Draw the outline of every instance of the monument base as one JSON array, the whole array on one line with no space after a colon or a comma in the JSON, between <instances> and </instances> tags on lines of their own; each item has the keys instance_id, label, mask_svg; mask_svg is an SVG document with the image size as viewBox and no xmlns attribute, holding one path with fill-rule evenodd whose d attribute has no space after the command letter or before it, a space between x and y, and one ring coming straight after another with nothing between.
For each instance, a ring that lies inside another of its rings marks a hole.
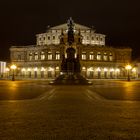
<instances>
[{"instance_id":1,"label":"monument base","mask_svg":"<svg viewBox=\"0 0 140 140\"><path fill-rule=\"evenodd\" d=\"M51 85L92 85L92 82L89 81L82 76L83 75L77 74L69 74L65 73L63 74L58 76L54 81L50 82Z\"/></svg>"}]
</instances>

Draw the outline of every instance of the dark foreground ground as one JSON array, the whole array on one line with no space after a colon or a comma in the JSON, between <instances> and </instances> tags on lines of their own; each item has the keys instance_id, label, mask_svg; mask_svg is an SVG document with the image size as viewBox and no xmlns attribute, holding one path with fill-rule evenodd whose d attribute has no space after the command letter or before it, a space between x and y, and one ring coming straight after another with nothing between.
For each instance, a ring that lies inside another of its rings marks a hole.
<instances>
[{"instance_id":1,"label":"dark foreground ground","mask_svg":"<svg viewBox=\"0 0 140 140\"><path fill-rule=\"evenodd\" d=\"M140 140L140 101L140 81L133 81L129 82L123 81L109 81L97 80L93 81L93 86L49 86L47 81L0 81L0 140L95 140L128 140L126 139L135 140Z\"/></svg>"}]
</instances>

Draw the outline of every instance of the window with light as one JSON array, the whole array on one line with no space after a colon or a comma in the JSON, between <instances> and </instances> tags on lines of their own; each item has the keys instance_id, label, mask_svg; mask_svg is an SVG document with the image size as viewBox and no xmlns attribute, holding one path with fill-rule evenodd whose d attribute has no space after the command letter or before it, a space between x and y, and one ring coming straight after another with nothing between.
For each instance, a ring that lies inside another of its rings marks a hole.
<instances>
[{"instance_id":1,"label":"window with light","mask_svg":"<svg viewBox=\"0 0 140 140\"><path fill-rule=\"evenodd\" d=\"M38 53L36 51L35 56L35 60L38 60Z\"/></svg>"},{"instance_id":2,"label":"window with light","mask_svg":"<svg viewBox=\"0 0 140 140\"><path fill-rule=\"evenodd\" d=\"M48 52L48 60L52 60L52 53L50 52Z\"/></svg>"},{"instance_id":3,"label":"window with light","mask_svg":"<svg viewBox=\"0 0 140 140\"><path fill-rule=\"evenodd\" d=\"M33 54L31 53L29 53L29 60L30 62L33 58Z\"/></svg>"},{"instance_id":4,"label":"window with light","mask_svg":"<svg viewBox=\"0 0 140 140\"><path fill-rule=\"evenodd\" d=\"M45 60L45 53L43 52L41 52L41 60Z\"/></svg>"},{"instance_id":5,"label":"window with light","mask_svg":"<svg viewBox=\"0 0 140 140\"><path fill-rule=\"evenodd\" d=\"M56 60L60 60L60 52L56 52Z\"/></svg>"},{"instance_id":6,"label":"window with light","mask_svg":"<svg viewBox=\"0 0 140 140\"><path fill-rule=\"evenodd\" d=\"M94 60L94 57L93 52L90 52L89 58L90 60Z\"/></svg>"},{"instance_id":7,"label":"window with light","mask_svg":"<svg viewBox=\"0 0 140 140\"><path fill-rule=\"evenodd\" d=\"M103 59L105 60L103 61L107 61L107 53L104 53Z\"/></svg>"},{"instance_id":8,"label":"window with light","mask_svg":"<svg viewBox=\"0 0 140 140\"><path fill-rule=\"evenodd\" d=\"M113 61L113 56L111 52L109 55L109 60L112 61Z\"/></svg>"},{"instance_id":9,"label":"window with light","mask_svg":"<svg viewBox=\"0 0 140 140\"><path fill-rule=\"evenodd\" d=\"M82 55L82 60L86 60L86 52L83 52Z\"/></svg>"},{"instance_id":10,"label":"window with light","mask_svg":"<svg viewBox=\"0 0 140 140\"><path fill-rule=\"evenodd\" d=\"M101 60L101 53L99 51L97 54L97 60Z\"/></svg>"}]
</instances>

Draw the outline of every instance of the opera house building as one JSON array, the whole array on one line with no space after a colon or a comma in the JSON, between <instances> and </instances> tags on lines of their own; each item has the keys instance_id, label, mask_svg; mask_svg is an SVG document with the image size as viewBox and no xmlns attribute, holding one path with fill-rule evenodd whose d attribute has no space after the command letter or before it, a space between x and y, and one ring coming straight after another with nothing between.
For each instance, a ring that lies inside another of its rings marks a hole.
<instances>
[{"instance_id":1,"label":"opera house building","mask_svg":"<svg viewBox=\"0 0 140 140\"><path fill-rule=\"evenodd\" d=\"M53 27L48 28L45 33L41 33L36 35L36 44L27 46L11 46L10 50L11 64L15 64L17 67L15 73L17 77L26 78L49 79L53 79L58 76L61 72L61 65L63 55L67 58L66 49L69 47L67 41L67 36L68 28L67 23ZM89 79L110 79L125 78L127 75L126 65L131 63L131 57L132 49L128 47L117 47L107 46L105 42L105 35L100 33L96 33L94 29L75 23L74 24L74 42L72 47L74 48L76 53L75 57L79 56L79 60L81 65L81 74L85 77ZM137 78L137 70L134 66L131 70L131 77Z\"/></svg>"}]
</instances>

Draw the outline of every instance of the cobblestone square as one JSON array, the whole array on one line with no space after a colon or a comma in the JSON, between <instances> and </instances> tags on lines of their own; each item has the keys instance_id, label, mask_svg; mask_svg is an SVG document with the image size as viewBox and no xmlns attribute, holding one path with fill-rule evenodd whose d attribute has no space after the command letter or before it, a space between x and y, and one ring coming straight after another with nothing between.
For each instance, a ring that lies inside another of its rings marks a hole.
<instances>
[{"instance_id":1,"label":"cobblestone square","mask_svg":"<svg viewBox=\"0 0 140 140\"><path fill-rule=\"evenodd\" d=\"M140 119L139 121L140 115L139 109L140 107L140 89L140 81L133 81L129 82L125 81L98 80L94 80L93 85L87 86L50 86L47 81L0 81L0 138L2 140L35 140L33 139L42 140L68 140L66 139L75 140L109 140L107 139L116 140L127 139L129 140L140 139ZM12 95L12 99L7 97Z\"/></svg>"}]
</instances>

